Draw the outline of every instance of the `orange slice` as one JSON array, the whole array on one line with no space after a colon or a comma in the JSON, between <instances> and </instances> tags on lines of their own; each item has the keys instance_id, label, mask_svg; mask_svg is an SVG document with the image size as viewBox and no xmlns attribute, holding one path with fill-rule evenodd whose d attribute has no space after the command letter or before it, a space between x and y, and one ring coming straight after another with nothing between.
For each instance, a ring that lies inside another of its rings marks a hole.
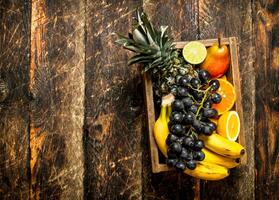
<instances>
[{"instance_id":1,"label":"orange slice","mask_svg":"<svg viewBox=\"0 0 279 200\"><path fill-rule=\"evenodd\" d=\"M238 114L236 111L229 111L221 115L221 116L218 121L217 129L217 133L231 141L236 141L240 131L240 122Z\"/></svg>"},{"instance_id":2,"label":"orange slice","mask_svg":"<svg viewBox=\"0 0 279 200\"><path fill-rule=\"evenodd\" d=\"M214 104L211 106L217 110L219 115L220 115L228 111L232 108L234 104L236 99L236 95L234 87L231 83L226 80L222 79L218 79L220 83L220 86L218 90L217 91L222 97L222 98L221 102L217 104Z\"/></svg>"}]
</instances>

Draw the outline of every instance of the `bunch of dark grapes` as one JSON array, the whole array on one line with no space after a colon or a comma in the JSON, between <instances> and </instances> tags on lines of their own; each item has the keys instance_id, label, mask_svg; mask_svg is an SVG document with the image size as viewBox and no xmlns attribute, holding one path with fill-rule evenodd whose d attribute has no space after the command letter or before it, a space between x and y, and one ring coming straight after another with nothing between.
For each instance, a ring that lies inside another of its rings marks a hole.
<instances>
[{"instance_id":1,"label":"bunch of dark grapes","mask_svg":"<svg viewBox=\"0 0 279 200\"><path fill-rule=\"evenodd\" d=\"M216 92L220 85L218 80L210 80L210 76L208 72L204 70L197 70L198 77L182 76L178 75L176 78L176 83L172 87L172 92L175 96L175 100L172 104L172 112L170 118L169 127L170 133L166 141L168 148L168 157L166 161L167 165L175 168L183 172L186 168L195 169L197 161L201 161L206 157L202 151L204 145L203 141L198 139L198 134L211 135L216 129L216 124L210 121L209 118L213 118L218 115L217 111L212 106L213 103L219 103L221 100L221 95Z\"/></svg>"}]
</instances>

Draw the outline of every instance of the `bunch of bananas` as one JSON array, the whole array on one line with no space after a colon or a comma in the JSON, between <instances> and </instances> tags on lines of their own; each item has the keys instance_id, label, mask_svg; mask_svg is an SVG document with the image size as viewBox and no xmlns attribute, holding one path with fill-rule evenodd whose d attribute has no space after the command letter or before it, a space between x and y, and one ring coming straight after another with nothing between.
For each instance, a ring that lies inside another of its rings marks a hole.
<instances>
[{"instance_id":1,"label":"bunch of bananas","mask_svg":"<svg viewBox=\"0 0 279 200\"><path fill-rule=\"evenodd\" d=\"M189 175L200 179L207 180L219 180L229 176L229 169L238 166L240 162L240 158L245 152L244 148L238 143L232 142L221 136L215 133L210 136L201 135L198 137L204 141L205 146L202 150L205 155L204 161L198 161L196 168L192 170L188 168L183 172ZM158 147L165 157L167 157L167 147L166 140L168 136L169 132L168 126L169 118L171 111L171 107L172 99L168 99L167 101L162 101L160 116L155 123L154 128L154 136L157 143Z\"/></svg>"}]
</instances>

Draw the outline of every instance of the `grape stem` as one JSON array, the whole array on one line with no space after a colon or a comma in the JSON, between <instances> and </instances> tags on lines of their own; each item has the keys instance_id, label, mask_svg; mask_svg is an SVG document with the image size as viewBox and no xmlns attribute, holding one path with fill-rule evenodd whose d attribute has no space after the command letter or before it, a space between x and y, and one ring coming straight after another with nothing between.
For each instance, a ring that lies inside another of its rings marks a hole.
<instances>
[{"instance_id":1,"label":"grape stem","mask_svg":"<svg viewBox=\"0 0 279 200\"><path fill-rule=\"evenodd\" d=\"M198 89L193 88L190 84L186 86L190 87L189 88L196 91L205 93L206 91Z\"/></svg>"},{"instance_id":2,"label":"grape stem","mask_svg":"<svg viewBox=\"0 0 279 200\"><path fill-rule=\"evenodd\" d=\"M190 127L186 134L188 136L190 132L192 129L192 127Z\"/></svg>"},{"instance_id":3,"label":"grape stem","mask_svg":"<svg viewBox=\"0 0 279 200\"><path fill-rule=\"evenodd\" d=\"M192 127L190 127L186 134L188 136L192 136L193 137L194 136L197 140L198 137L196 133L195 132ZM190 133L191 131L191 135Z\"/></svg>"},{"instance_id":4,"label":"grape stem","mask_svg":"<svg viewBox=\"0 0 279 200\"><path fill-rule=\"evenodd\" d=\"M197 133L193 130L191 132L191 137L192 135L196 138L194 139L198 139L198 137Z\"/></svg>"},{"instance_id":5,"label":"grape stem","mask_svg":"<svg viewBox=\"0 0 279 200\"><path fill-rule=\"evenodd\" d=\"M197 111L195 116L197 117L200 113L201 108L202 108L204 103L208 97L208 92L211 88L212 87L208 87L205 91L206 94L204 96Z\"/></svg>"},{"instance_id":6,"label":"grape stem","mask_svg":"<svg viewBox=\"0 0 279 200\"><path fill-rule=\"evenodd\" d=\"M191 95L189 93L190 98L196 103L197 103L196 99Z\"/></svg>"}]
</instances>

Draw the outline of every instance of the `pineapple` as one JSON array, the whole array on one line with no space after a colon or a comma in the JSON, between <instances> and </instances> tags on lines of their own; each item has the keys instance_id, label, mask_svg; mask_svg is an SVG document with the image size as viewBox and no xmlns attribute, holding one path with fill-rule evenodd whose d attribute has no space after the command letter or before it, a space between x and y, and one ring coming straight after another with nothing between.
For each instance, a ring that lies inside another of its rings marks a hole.
<instances>
[{"instance_id":1,"label":"pineapple","mask_svg":"<svg viewBox=\"0 0 279 200\"><path fill-rule=\"evenodd\" d=\"M144 65L143 71L152 74L153 86L154 91L157 96L161 97L171 92L175 94L176 83L179 76L184 75L188 75L192 77L197 75L195 71L191 65L186 63L181 54L181 50L175 48L173 41L167 34L168 26L161 26L159 30L155 29L145 13L141 13L137 10L137 18L134 19L132 33L129 33L128 37L118 34L118 39L114 42L120 45L127 49L136 53L137 54L129 59L128 64L129 65L140 63Z\"/></svg>"}]
</instances>

